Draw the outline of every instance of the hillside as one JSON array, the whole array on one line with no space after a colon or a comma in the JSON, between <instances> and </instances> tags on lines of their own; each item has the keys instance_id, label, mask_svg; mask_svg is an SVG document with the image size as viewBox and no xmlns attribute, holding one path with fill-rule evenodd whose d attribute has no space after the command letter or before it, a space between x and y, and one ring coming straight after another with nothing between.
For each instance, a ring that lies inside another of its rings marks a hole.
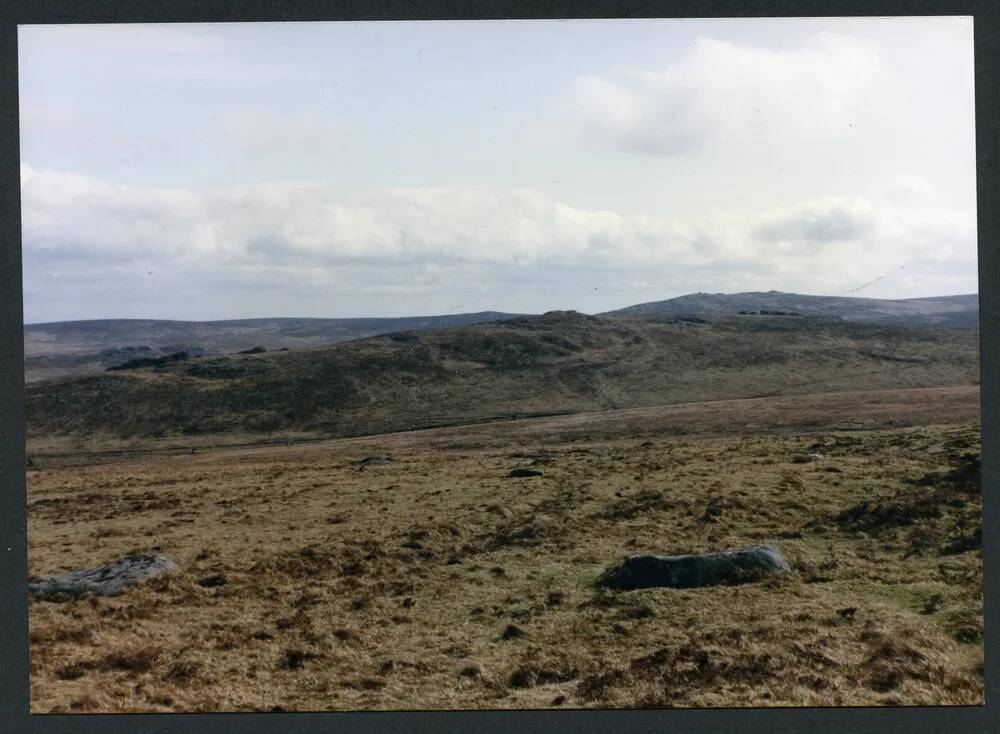
<instances>
[{"instance_id":1,"label":"hillside","mask_svg":"<svg viewBox=\"0 0 1000 734\"><path fill-rule=\"evenodd\" d=\"M608 312L602 315L646 315L665 314L684 315L705 314L716 315L737 314L741 311L783 311L863 323L902 324L921 324L957 328L978 329L978 294L895 300L849 297L815 296L770 291L729 294L696 293L666 300L639 304Z\"/></svg>"},{"instance_id":2,"label":"hillside","mask_svg":"<svg viewBox=\"0 0 1000 734\"><path fill-rule=\"evenodd\" d=\"M387 333L455 327L515 318L519 315L494 311L440 316L388 318L270 318L215 321L180 321L137 319L89 320L31 324L24 326L25 378L28 383L59 377L96 374L134 359L162 357L178 351L207 356L229 354L258 347L269 349L296 349L321 346ZM606 316L666 315L737 315L742 312L774 311L864 323L926 325L977 330L979 321L977 294L901 300L812 296L773 291L765 293L715 294L696 293L662 301L639 304L599 315Z\"/></svg>"},{"instance_id":3,"label":"hillside","mask_svg":"<svg viewBox=\"0 0 1000 734\"><path fill-rule=\"evenodd\" d=\"M774 395L973 384L978 381L978 336L974 332L909 326L885 326L792 317L721 316L703 319L594 317L571 312L554 312L544 315L455 328L394 333L312 349L191 358L157 366L39 382L26 388L28 436L62 435L136 437L233 433L303 432L334 436L349 436L514 417Z\"/></svg>"},{"instance_id":4,"label":"hillside","mask_svg":"<svg viewBox=\"0 0 1000 734\"><path fill-rule=\"evenodd\" d=\"M232 353L256 347L271 349L319 346L390 332L460 326L514 317L497 311L437 316L394 318L272 318L213 321L186 321L134 319L88 320L29 324L24 326L25 369L27 382L67 375L96 373L134 358L162 356L177 351L199 354L217 354Z\"/></svg>"}]
</instances>

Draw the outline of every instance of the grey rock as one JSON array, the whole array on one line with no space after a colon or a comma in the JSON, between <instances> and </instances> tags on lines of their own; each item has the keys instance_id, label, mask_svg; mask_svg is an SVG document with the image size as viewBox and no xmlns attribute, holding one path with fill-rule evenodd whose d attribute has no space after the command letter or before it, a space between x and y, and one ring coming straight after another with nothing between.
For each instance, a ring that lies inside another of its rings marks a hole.
<instances>
[{"instance_id":1,"label":"grey rock","mask_svg":"<svg viewBox=\"0 0 1000 734\"><path fill-rule=\"evenodd\" d=\"M88 592L103 596L117 594L125 589L166 572L176 570L177 566L171 559L160 555L141 554L127 556L104 565L48 576L28 584L28 592L48 598L59 597L63 595L76 596Z\"/></svg>"},{"instance_id":2,"label":"grey rock","mask_svg":"<svg viewBox=\"0 0 1000 734\"><path fill-rule=\"evenodd\" d=\"M601 580L601 584L612 588L629 589L660 587L689 588L752 581L773 573L791 573L790 568L775 545L758 545L751 547L714 553L670 556L652 555L638 555L627 557L619 564L607 570Z\"/></svg>"}]
</instances>

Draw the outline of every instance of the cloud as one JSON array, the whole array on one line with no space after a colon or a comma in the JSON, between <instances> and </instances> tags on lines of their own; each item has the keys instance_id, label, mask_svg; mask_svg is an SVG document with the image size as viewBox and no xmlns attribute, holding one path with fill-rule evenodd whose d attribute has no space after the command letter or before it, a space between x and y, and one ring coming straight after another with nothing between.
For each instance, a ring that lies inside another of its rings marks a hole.
<instances>
[{"instance_id":1,"label":"cloud","mask_svg":"<svg viewBox=\"0 0 1000 734\"><path fill-rule=\"evenodd\" d=\"M578 111L583 121L585 131L594 137L606 140L623 148L662 155L671 155L698 147L708 139L711 131L709 122L701 118L692 90L685 84L645 79L640 81L637 88L626 88L598 76L583 76L577 80L575 92Z\"/></svg>"},{"instance_id":2,"label":"cloud","mask_svg":"<svg viewBox=\"0 0 1000 734\"><path fill-rule=\"evenodd\" d=\"M578 78L573 93L583 133L629 151L664 156L674 155L700 147L716 139L738 139L754 146L829 138L848 134L853 126L892 104L892 74L874 46L848 36L823 32L809 38L801 48L778 50L732 43L708 38L699 38L688 53L663 71L637 73L619 82L596 74Z\"/></svg>"},{"instance_id":3,"label":"cloud","mask_svg":"<svg viewBox=\"0 0 1000 734\"><path fill-rule=\"evenodd\" d=\"M788 242L796 245L839 242L857 240L870 232L876 221L874 207L865 199L837 199L833 198L806 202L791 209L771 211L763 214L761 223L754 229L754 236L769 243Z\"/></svg>"},{"instance_id":4,"label":"cloud","mask_svg":"<svg viewBox=\"0 0 1000 734\"><path fill-rule=\"evenodd\" d=\"M22 164L21 168L23 241L26 249L77 251L97 256L140 254L155 248L173 248L178 255L196 249L200 240L193 236L206 218L205 201L193 192L173 189L151 189L113 184L85 176L34 169Z\"/></svg>"},{"instance_id":5,"label":"cloud","mask_svg":"<svg viewBox=\"0 0 1000 734\"><path fill-rule=\"evenodd\" d=\"M72 262L76 278L86 281L92 271L120 284L122 269L186 272L185 288L210 292L213 279L233 288L250 282L256 290L305 289L313 295L335 287L339 293L363 292L371 299L379 284L432 296L458 287L456 278L477 278L491 284L495 307L519 308L499 301L513 292L497 278L517 279L514 273L588 272L657 279L659 283L686 282L688 290L758 287L817 293L840 293L902 266L911 267L915 284L925 284L933 262L953 273L952 280L975 277L976 218L971 211L909 205L897 199L828 198L799 202L747 216L689 218L583 209L528 187L503 191L484 186L444 186L380 190L352 198L340 198L319 182L291 182L203 191L122 186L97 179L21 165L24 255L36 274L48 269L65 273ZM566 292L577 292L578 283L566 283Z\"/></svg>"},{"instance_id":6,"label":"cloud","mask_svg":"<svg viewBox=\"0 0 1000 734\"><path fill-rule=\"evenodd\" d=\"M24 246L27 250L52 252L74 250L101 256L167 257L189 261L223 262L250 261L337 263L348 260L393 262L578 263L595 261L652 261L690 264L713 258L712 234L699 225L668 217L625 216L610 210L584 210L527 187L501 191L485 186L433 186L405 189L386 189L347 199L335 197L325 185L307 182L286 182L200 192L119 185L87 177L21 165Z\"/></svg>"}]
</instances>

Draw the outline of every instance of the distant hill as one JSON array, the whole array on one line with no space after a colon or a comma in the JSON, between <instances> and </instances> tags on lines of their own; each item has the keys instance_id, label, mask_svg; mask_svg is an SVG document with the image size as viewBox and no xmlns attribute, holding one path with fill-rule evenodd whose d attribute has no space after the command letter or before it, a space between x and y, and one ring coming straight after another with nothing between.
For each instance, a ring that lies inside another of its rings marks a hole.
<instances>
[{"instance_id":1,"label":"distant hill","mask_svg":"<svg viewBox=\"0 0 1000 734\"><path fill-rule=\"evenodd\" d=\"M483 324L381 335L317 348L179 359L152 366L28 384L26 391L28 436L56 435L139 437L227 433L312 432L324 435L349 436L504 418L709 400L838 391L975 384L979 377L977 332L904 325L878 325L796 317L705 316L694 318L634 317L593 317L570 311Z\"/></svg>"},{"instance_id":2,"label":"distant hill","mask_svg":"<svg viewBox=\"0 0 1000 734\"><path fill-rule=\"evenodd\" d=\"M212 321L186 321L131 319L68 321L24 325L26 378L28 382L67 375L96 373L136 358L154 358L181 351L197 355L232 353L256 347L271 349L319 346L390 332L451 327L511 318L516 315L497 312L480 312L451 315L393 318L270 318Z\"/></svg>"},{"instance_id":3,"label":"distant hill","mask_svg":"<svg viewBox=\"0 0 1000 734\"><path fill-rule=\"evenodd\" d=\"M865 323L896 324L924 324L953 328L978 329L979 309L977 294L897 300L826 296L814 296L771 291L730 294L697 293L666 300L639 304L608 312L601 315L714 315L737 314L742 311L781 311Z\"/></svg>"},{"instance_id":4,"label":"distant hill","mask_svg":"<svg viewBox=\"0 0 1000 734\"><path fill-rule=\"evenodd\" d=\"M387 333L456 327L515 318L519 315L500 312L480 312L454 315L392 318L270 318L212 321L185 321L129 319L73 321L31 324L24 327L26 381L30 383L51 378L96 374L131 361L157 359L180 351L200 357L234 353L258 347L270 350L323 346ZM873 324L928 325L978 331L979 317L977 294L898 300L801 295L772 291L734 294L691 294L667 300L639 304L601 314L605 316L668 315L751 315L790 314Z\"/></svg>"}]
</instances>

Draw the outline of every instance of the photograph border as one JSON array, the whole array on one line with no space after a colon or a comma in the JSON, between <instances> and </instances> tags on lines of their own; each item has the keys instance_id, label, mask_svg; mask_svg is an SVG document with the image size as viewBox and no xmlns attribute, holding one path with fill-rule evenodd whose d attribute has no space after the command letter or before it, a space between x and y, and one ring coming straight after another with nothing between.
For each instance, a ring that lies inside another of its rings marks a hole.
<instances>
[{"instance_id":1,"label":"photograph border","mask_svg":"<svg viewBox=\"0 0 1000 734\"><path fill-rule=\"evenodd\" d=\"M876 731L891 733L954 732L977 734L1000 730L1000 657L990 649L1000 637L1000 498L1000 248L995 245L1000 234L1000 3L965 0L913 0L896 2L744 0L649 2L489 2L358 0L352 2L232 0L131 0L127 2L55 0L10 0L0 8L0 270L0 548L0 730L15 732L134 732L138 731L287 732L433 731L522 732L538 731L613 732L667 731L676 732L735 731L743 733ZM945 16L961 15L974 17L982 432L982 453L985 685L985 707L761 708L634 710L496 710L405 712L372 711L305 713L107 714L29 714L26 503L24 424L23 317L20 230L17 25L30 24L122 22L191 22L365 20L441 20L729 17Z\"/></svg>"}]
</instances>

